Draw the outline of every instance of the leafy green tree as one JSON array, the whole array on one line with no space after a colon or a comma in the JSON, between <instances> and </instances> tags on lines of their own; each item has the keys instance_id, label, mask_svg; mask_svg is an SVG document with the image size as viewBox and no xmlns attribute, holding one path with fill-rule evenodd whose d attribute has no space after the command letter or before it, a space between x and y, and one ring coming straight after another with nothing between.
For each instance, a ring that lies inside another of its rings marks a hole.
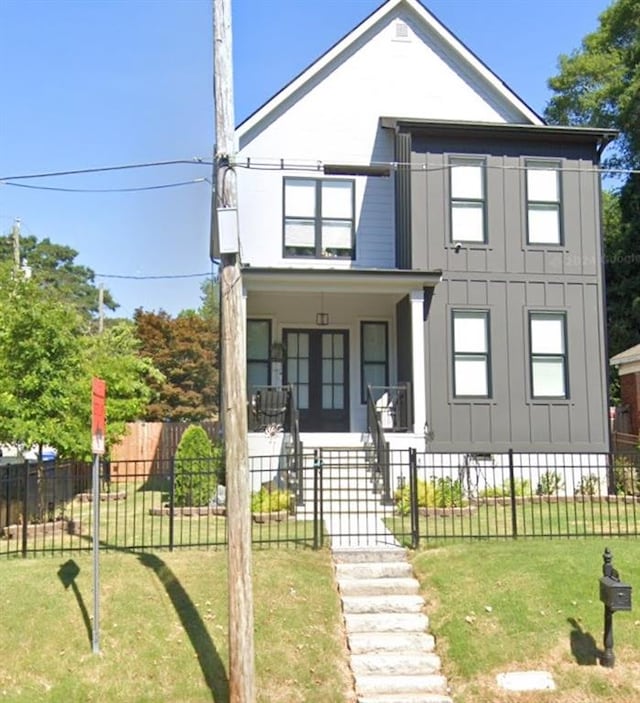
<instances>
[{"instance_id":1,"label":"leafy green tree","mask_svg":"<svg viewBox=\"0 0 640 703\"><path fill-rule=\"evenodd\" d=\"M607 150L606 166L637 170L640 166L640 2L636 0L615 0L600 16L597 30L587 35L577 51L559 57L559 73L548 81L554 93L544 114L550 123L619 129L620 134L613 148ZM640 183L637 174L616 178L617 189L605 194L603 215L606 273L609 352L613 355L640 342L640 278L637 273L640 256Z\"/></svg>"},{"instance_id":2,"label":"leafy green tree","mask_svg":"<svg viewBox=\"0 0 640 703\"><path fill-rule=\"evenodd\" d=\"M599 28L585 37L580 48L569 55L561 55L559 59L559 74L549 80L549 86L555 92L546 109L545 115L550 122L560 124L587 125L620 129L621 133L617 146L616 163L629 168L637 168L640 164L640 4L637 0L616 0L599 16Z\"/></svg>"},{"instance_id":3,"label":"leafy green tree","mask_svg":"<svg viewBox=\"0 0 640 703\"><path fill-rule=\"evenodd\" d=\"M217 327L194 311L186 311L174 318L165 312L148 312L138 308L134 315L137 336L140 341L140 353L152 360L155 366L163 374L163 380L153 380L152 385L156 393L156 400L150 403L145 420L197 421L216 417L218 380L217 361L217 346L218 332Z\"/></svg>"},{"instance_id":4,"label":"leafy green tree","mask_svg":"<svg viewBox=\"0 0 640 703\"><path fill-rule=\"evenodd\" d=\"M20 254L22 259L26 260L36 284L49 294L75 307L86 317L95 316L98 311L99 301L98 289L95 284L95 273L89 268L75 263L78 252L70 247L53 243L47 238L40 241L33 235L20 238ZM14 262L13 240L11 236L0 236L0 261ZM114 311L118 306L109 291L104 289L104 307Z\"/></svg>"},{"instance_id":5,"label":"leafy green tree","mask_svg":"<svg viewBox=\"0 0 640 703\"><path fill-rule=\"evenodd\" d=\"M106 329L103 334L87 336L83 341L83 351L85 378L82 383L81 403L76 412L83 420L83 432L85 447L90 447L90 406L91 378L95 376L104 380L107 388L106 408L107 424L106 444L108 448L118 442L126 433L126 424L144 417L148 405L153 397L152 382L161 383L163 379L161 374L153 365L151 360L140 355L139 350L140 345L132 322L123 321Z\"/></svg>"},{"instance_id":6,"label":"leafy green tree","mask_svg":"<svg viewBox=\"0 0 640 703\"><path fill-rule=\"evenodd\" d=\"M222 450L221 446L214 447L203 428L195 425L187 428L184 433L177 448L175 458L175 503L179 506L207 506L215 495L217 483L217 472L221 468L222 456Z\"/></svg>"},{"instance_id":7,"label":"leafy green tree","mask_svg":"<svg viewBox=\"0 0 640 703\"><path fill-rule=\"evenodd\" d=\"M73 454L77 447L77 426L72 418L83 368L82 359L81 336L84 331L81 318L76 310L42 294L36 283L10 274L6 267L0 278L0 438L5 442L26 446L50 444L58 448L61 454Z\"/></svg>"}]
</instances>

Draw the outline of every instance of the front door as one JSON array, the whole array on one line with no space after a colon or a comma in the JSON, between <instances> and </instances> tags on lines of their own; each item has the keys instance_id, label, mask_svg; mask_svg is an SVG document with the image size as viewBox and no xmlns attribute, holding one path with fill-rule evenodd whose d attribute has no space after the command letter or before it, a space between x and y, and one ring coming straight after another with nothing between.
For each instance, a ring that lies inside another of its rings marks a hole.
<instances>
[{"instance_id":1,"label":"front door","mask_svg":"<svg viewBox=\"0 0 640 703\"><path fill-rule=\"evenodd\" d=\"M284 330L285 355L284 376L285 383L292 384L295 389L301 431L314 432L332 432L349 431L348 354L348 331L303 330Z\"/></svg>"}]
</instances>

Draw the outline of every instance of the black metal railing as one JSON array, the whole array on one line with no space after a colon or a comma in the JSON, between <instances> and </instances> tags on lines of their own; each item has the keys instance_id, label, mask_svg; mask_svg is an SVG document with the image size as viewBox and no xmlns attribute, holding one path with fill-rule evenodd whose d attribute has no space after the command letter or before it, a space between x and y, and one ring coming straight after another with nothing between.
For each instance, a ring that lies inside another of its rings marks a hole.
<instances>
[{"instance_id":1,"label":"black metal railing","mask_svg":"<svg viewBox=\"0 0 640 703\"><path fill-rule=\"evenodd\" d=\"M472 452L439 453L389 449L383 430L379 435L382 466L370 460L370 449L326 449L304 454L299 443L287 464L280 454L249 458L253 544L257 547L281 546L319 548L329 540L345 542L373 536L377 544L389 539L409 546L451 540L640 536L640 454L503 452L494 454ZM40 467L29 463L0 467L0 555L21 557L91 550L93 522L99 510L101 550L147 550L195 548L227 548L226 503L221 471L209 459L190 462L119 461L117 475L101 467L98 505L93 504L91 464L56 463Z\"/></svg>"},{"instance_id":2,"label":"black metal railing","mask_svg":"<svg viewBox=\"0 0 640 703\"><path fill-rule=\"evenodd\" d=\"M374 404L381 425L385 432L408 432L413 430L411 384L407 382L393 386L369 386L368 390Z\"/></svg>"},{"instance_id":3,"label":"black metal railing","mask_svg":"<svg viewBox=\"0 0 640 703\"><path fill-rule=\"evenodd\" d=\"M374 454L373 481L381 495L383 502L389 502L391 498L390 486L389 443L385 438L384 427L384 414L386 410L381 407L380 402L375 400L372 386L367 386L367 407L368 427L372 441Z\"/></svg>"},{"instance_id":4,"label":"black metal railing","mask_svg":"<svg viewBox=\"0 0 640 703\"><path fill-rule=\"evenodd\" d=\"M303 445L301 440L299 424L299 415L297 407L295 388L289 385L289 404L288 408L289 422L288 422L290 437L290 450L288 454L288 472L292 488L294 492L297 505L302 505L304 501L303 458Z\"/></svg>"}]
</instances>

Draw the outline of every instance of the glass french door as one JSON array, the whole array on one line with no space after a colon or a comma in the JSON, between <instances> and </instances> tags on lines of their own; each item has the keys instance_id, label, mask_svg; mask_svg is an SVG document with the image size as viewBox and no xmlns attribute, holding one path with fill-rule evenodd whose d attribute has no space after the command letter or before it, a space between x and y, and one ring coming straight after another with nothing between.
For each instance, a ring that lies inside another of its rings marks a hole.
<instances>
[{"instance_id":1,"label":"glass french door","mask_svg":"<svg viewBox=\"0 0 640 703\"><path fill-rule=\"evenodd\" d=\"M349 431L348 339L348 331L303 330L284 330L285 355L284 372L285 382L294 385L301 431L314 432L332 432Z\"/></svg>"}]
</instances>

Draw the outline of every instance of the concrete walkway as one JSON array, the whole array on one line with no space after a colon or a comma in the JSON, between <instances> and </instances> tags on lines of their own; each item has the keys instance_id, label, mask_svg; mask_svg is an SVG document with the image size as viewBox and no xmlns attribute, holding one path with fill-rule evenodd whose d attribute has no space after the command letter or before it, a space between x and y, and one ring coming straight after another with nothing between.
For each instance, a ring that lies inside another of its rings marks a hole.
<instances>
[{"instance_id":1,"label":"concrete walkway","mask_svg":"<svg viewBox=\"0 0 640 703\"><path fill-rule=\"evenodd\" d=\"M428 633L429 621L424 611L425 605L405 551L385 528L380 517L358 515L351 525L351 530L347 529L348 515L325 514L328 532L340 535L332 543L332 552L343 612L358 703L451 703L446 679L441 673L440 658L436 655L434 637ZM363 523L367 518L376 521L366 529Z\"/></svg>"}]
</instances>

